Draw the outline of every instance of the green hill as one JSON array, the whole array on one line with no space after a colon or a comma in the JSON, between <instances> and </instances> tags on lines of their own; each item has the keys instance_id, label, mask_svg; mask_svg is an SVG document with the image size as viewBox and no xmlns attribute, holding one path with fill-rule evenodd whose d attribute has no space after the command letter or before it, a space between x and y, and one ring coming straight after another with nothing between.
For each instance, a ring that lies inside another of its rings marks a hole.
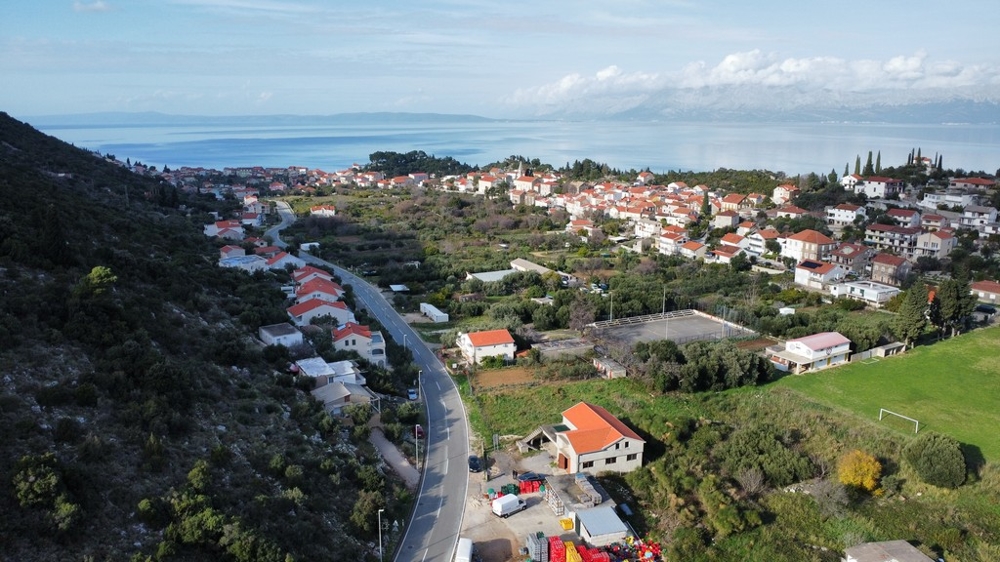
<instances>
[{"instance_id":1,"label":"green hill","mask_svg":"<svg viewBox=\"0 0 1000 562\"><path fill-rule=\"evenodd\" d=\"M374 467L378 461L342 437L339 427L284 376L278 375L249 336L259 324L284 321L283 296L271 274L253 277L216 267L218 246L201 234L201 225L210 221L209 211L232 211L236 203L188 197L156 179L139 176L97 155L74 148L0 113L0 424L0 548L3 560L296 560L363 559L377 533L365 510L383 506L398 488ZM406 516L391 504L386 512L398 520Z\"/></svg>"}]
</instances>

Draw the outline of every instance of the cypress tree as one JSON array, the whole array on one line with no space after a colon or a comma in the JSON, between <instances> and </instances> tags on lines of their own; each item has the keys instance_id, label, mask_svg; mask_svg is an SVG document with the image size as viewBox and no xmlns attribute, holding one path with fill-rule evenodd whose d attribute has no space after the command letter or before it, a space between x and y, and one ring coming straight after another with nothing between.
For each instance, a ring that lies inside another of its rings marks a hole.
<instances>
[{"instance_id":1,"label":"cypress tree","mask_svg":"<svg viewBox=\"0 0 1000 562\"><path fill-rule=\"evenodd\" d=\"M876 174L880 174L881 172L881 155L879 150L878 152L875 166L875 170Z\"/></svg>"},{"instance_id":2,"label":"cypress tree","mask_svg":"<svg viewBox=\"0 0 1000 562\"><path fill-rule=\"evenodd\" d=\"M843 177L846 177L848 174L849 176L849 164L847 163L845 163L845 167Z\"/></svg>"},{"instance_id":3,"label":"cypress tree","mask_svg":"<svg viewBox=\"0 0 1000 562\"><path fill-rule=\"evenodd\" d=\"M866 177L874 175L873 160L873 156L872 151L869 151L867 158L866 163L863 170L863 175Z\"/></svg>"},{"instance_id":4,"label":"cypress tree","mask_svg":"<svg viewBox=\"0 0 1000 562\"><path fill-rule=\"evenodd\" d=\"M861 170L860 155L857 155L855 164L854 173L855 175L859 175L861 174Z\"/></svg>"}]
</instances>

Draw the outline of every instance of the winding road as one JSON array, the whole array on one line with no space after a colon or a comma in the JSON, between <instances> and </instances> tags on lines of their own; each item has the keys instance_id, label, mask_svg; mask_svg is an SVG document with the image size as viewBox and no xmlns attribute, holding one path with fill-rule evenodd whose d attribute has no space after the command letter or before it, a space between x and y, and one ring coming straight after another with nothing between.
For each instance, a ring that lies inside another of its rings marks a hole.
<instances>
[{"instance_id":1,"label":"winding road","mask_svg":"<svg viewBox=\"0 0 1000 562\"><path fill-rule=\"evenodd\" d=\"M340 277L343 283L352 285L357 302L379 321L396 343L406 343L422 373L418 382L427 413L426 450L422 450L423 469L416 506L395 556L396 561L451 561L462 524L468 491L469 476L468 471L469 442L467 416L456 385L436 356L393 308L378 289L352 273L334 264L300 251L300 257L310 264L329 267ZM287 245L280 240L280 231L295 221L295 214L285 202L276 202L281 223L265 232L279 248Z\"/></svg>"}]
</instances>

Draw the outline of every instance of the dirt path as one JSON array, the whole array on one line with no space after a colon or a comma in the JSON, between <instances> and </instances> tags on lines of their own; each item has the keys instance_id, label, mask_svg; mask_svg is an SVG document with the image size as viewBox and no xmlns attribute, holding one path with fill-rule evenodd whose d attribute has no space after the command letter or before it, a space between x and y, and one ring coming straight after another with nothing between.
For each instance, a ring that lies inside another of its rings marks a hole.
<instances>
[{"instance_id":1,"label":"dirt path","mask_svg":"<svg viewBox=\"0 0 1000 562\"><path fill-rule=\"evenodd\" d=\"M419 485L420 477L419 471L407 461L403 454L389 441L385 437L381 429L377 427L372 427L370 433L369 441L378 449L386 463L403 479L410 490L416 490Z\"/></svg>"}]
</instances>

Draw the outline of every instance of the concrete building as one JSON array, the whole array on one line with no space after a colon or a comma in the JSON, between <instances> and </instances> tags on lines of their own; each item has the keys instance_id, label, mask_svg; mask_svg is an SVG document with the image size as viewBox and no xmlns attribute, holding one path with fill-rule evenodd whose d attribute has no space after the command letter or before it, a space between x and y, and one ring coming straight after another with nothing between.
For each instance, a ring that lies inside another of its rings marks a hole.
<instances>
[{"instance_id":1,"label":"concrete building","mask_svg":"<svg viewBox=\"0 0 1000 562\"><path fill-rule=\"evenodd\" d=\"M868 281L853 281L833 285L830 289L831 295L835 297L843 297L861 301L874 308L880 308L892 298L901 292L901 289L889 285Z\"/></svg>"},{"instance_id":2,"label":"concrete building","mask_svg":"<svg viewBox=\"0 0 1000 562\"><path fill-rule=\"evenodd\" d=\"M808 260L819 261L827 259L828 255L836 248L836 242L827 236L815 230L807 229L787 237L781 255L793 259L797 262Z\"/></svg>"},{"instance_id":3,"label":"concrete building","mask_svg":"<svg viewBox=\"0 0 1000 562\"><path fill-rule=\"evenodd\" d=\"M258 333L261 341L266 345L282 345L288 348L303 344L303 335L296 327L288 323L282 323L266 326L261 326Z\"/></svg>"},{"instance_id":4,"label":"concrete building","mask_svg":"<svg viewBox=\"0 0 1000 562\"><path fill-rule=\"evenodd\" d=\"M510 333L505 329L459 334L457 344L465 359L471 363L478 364L488 357L500 356L506 361L513 361L516 345Z\"/></svg>"},{"instance_id":5,"label":"concrete building","mask_svg":"<svg viewBox=\"0 0 1000 562\"><path fill-rule=\"evenodd\" d=\"M584 402L581 402L563 412L562 425L554 426L557 455L556 462L557 467L569 473L584 472L595 474L608 471L621 473L630 472L642 466L642 457L645 441L632 430L602 407Z\"/></svg>"}]
</instances>

